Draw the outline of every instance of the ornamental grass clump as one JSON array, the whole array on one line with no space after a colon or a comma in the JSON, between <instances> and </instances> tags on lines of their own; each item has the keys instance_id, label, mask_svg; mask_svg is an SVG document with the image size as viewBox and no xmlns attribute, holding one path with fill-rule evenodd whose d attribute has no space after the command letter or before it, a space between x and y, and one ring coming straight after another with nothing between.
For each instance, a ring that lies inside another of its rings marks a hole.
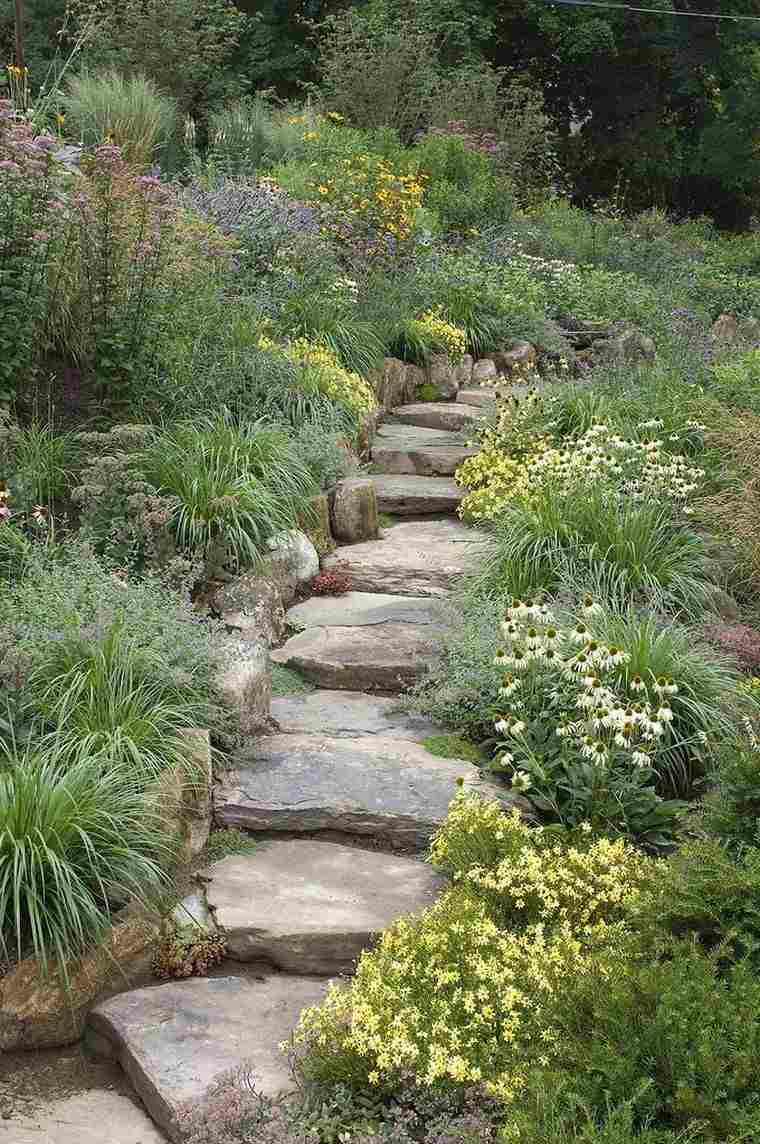
<instances>
[{"instance_id":1,"label":"ornamental grass clump","mask_svg":"<svg viewBox=\"0 0 760 1144\"><path fill-rule=\"evenodd\" d=\"M355 978L346 986L332 986L324 1004L303 1014L295 1040L306 1050L305 1069L317 1077L391 1092L405 1076L425 1085L478 1083L507 1107L523 1094L532 1067L548 1067L557 1050L553 1013L574 981L592 972L606 976L618 971L626 928L625 917L647 875L648 861L621 842L593 841L570 852L566 869L562 846L522 823L517 813L505 817L499 804L482 803L477 796L461 794L452 806L451 816L433 843L432 861L455 875L456 885L422 915L401 920L385 932L378 948L361 956Z\"/></svg>"}]
</instances>

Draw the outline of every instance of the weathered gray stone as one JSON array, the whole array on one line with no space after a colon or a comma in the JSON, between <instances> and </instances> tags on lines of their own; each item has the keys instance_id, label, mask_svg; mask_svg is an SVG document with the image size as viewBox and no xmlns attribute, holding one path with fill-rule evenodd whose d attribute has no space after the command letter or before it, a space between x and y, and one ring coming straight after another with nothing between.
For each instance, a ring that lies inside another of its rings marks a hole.
<instances>
[{"instance_id":1,"label":"weathered gray stone","mask_svg":"<svg viewBox=\"0 0 760 1144\"><path fill-rule=\"evenodd\" d=\"M484 357L474 363L472 373L472 384L483 384L497 379L499 372L495 363L491 357Z\"/></svg>"},{"instance_id":2,"label":"weathered gray stone","mask_svg":"<svg viewBox=\"0 0 760 1144\"><path fill-rule=\"evenodd\" d=\"M429 428L411 425L389 424L380 424L374 443L386 445L390 443L416 447L425 446L463 446L466 442L466 433Z\"/></svg>"},{"instance_id":3,"label":"weathered gray stone","mask_svg":"<svg viewBox=\"0 0 760 1144\"><path fill-rule=\"evenodd\" d=\"M201 1098L214 1079L248 1064L262 1094L274 1095L292 1085L286 1058L278 1046L291 1034L303 1007L318 1003L325 993L325 982L311 978L274 975L260 981L239 977L195 978L122 994L95 1009L89 1016L88 1027L95 1035L90 1046L101 1053L110 1045L110 1055L120 1063L155 1122L176 1142L180 1139L176 1121L178 1106Z\"/></svg>"},{"instance_id":4,"label":"weathered gray stone","mask_svg":"<svg viewBox=\"0 0 760 1144\"><path fill-rule=\"evenodd\" d=\"M350 592L340 597L314 597L289 609L287 616L288 622L295 628L328 627L358 627L389 623L408 623L417 625L440 624L442 616L442 604L428 597L417 598L377 593Z\"/></svg>"},{"instance_id":5,"label":"weathered gray stone","mask_svg":"<svg viewBox=\"0 0 760 1144\"><path fill-rule=\"evenodd\" d=\"M459 385L455 367L448 355L444 354L433 354L427 365L426 380L429 385L433 386L440 400L447 401L455 398Z\"/></svg>"},{"instance_id":6,"label":"weathered gray stone","mask_svg":"<svg viewBox=\"0 0 760 1144\"><path fill-rule=\"evenodd\" d=\"M386 419L389 423L405 424L451 431L459 431L476 422L482 415L481 410L461 403L453 402L451 403L421 403L404 405L395 407Z\"/></svg>"},{"instance_id":7,"label":"weathered gray stone","mask_svg":"<svg viewBox=\"0 0 760 1144\"><path fill-rule=\"evenodd\" d=\"M392 739L419 742L437 733L439 729L422 715L401 710L399 698L342 691L318 690L307 694L274 698L272 702L272 717L279 725L281 732L287 734L320 734L332 737L356 737L366 735L384 736Z\"/></svg>"},{"instance_id":8,"label":"weathered gray stone","mask_svg":"<svg viewBox=\"0 0 760 1144\"><path fill-rule=\"evenodd\" d=\"M448 882L420 860L326 842L302 839L260 842L254 854L227 857L202 872L209 880L207 892L217 920L226 935L228 956L243 962L266 962L288 973L326 975L350 973L361 952L373 944L378 934L399 917L426 908Z\"/></svg>"},{"instance_id":9,"label":"weathered gray stone","mask_svg":"<svg viewBox=\"0 0 760 1144\"><path fill-rule=\"evenodd\" d=\"M467 386L471 383L474 361L471 355L465 354L455 366L455 376L459 388Z\"/></svg>"},{"instance_id":10,"label":"weathered gray stone","mask_svg":"<svg viewBox=\"0 0 760 1144\"><path fill-rule=\"evenodd\" d=\"M352 478L340 481L336 487L331 506L332 531L337 539L349 543L355 543L375 539L379 534L377 497L373 483L367 479Z\"/></svg>"},{"instance_id":11,"label":"weathered gray stone","mask_svg":"<svg viewBox=\"0 0 760 1144\"><path fill-rule=\"evenodd\" d=\"M388 411L398 404L414 400L416 385L416 380L407 374L407 363L395 358L386 358L381 369L373 371L369 379L376 395L381 409Z\"/></svg>"},{"instance_id":12,"label":"weathered gray stone","mask_svg":"<svg viewBox=\"0 0 760 1144\"><path fill-rule=\"evenodd\" d=\"M490 409L494 407L497 394L502 391L499 387L485 387L479 388L472 388L460 389L457 395L457 402L461 402L470 406L483 407Z\"/></svg>"},{"instance_id":13,"label":"weathered gray stone","mask_svg":"<svg viewBox=\"0 0 760 1144\"><path fill-rule=\"evenodd\" d=\"M325 567L344 566L351 576L354 590L366 592L381 592L412 596L446 596L473 565L482 545L478 532L459 522L450 520L403 522L392 526L384 531L382 540L338 549L324 563Z\"/></svg>"},{"instance_id":14,"label":"weathered gray stone","mask_svg":"<svg viewBox=\"0 0 760 1144\"><path fill-rule=\"evenodd\" d=\"M738 340L740 336L740 329L738 320L735 315L724 313L717 318L712 327L711 333L714 339L726 342L733 342Z\"/></svg>"},{"instance_id":15,"label":"weathered gray stone","mask_svg":"<svg viewBox=\"0 0 760 1144\"><path fill-rule=\"evenodd\" d=\"M626 329L611 338L599 340L593 343L593 352L596 359L612 365L633 365L654 361L656 354L655 342L649 337L633 329Z\"/></svg>"},{"instance_id":16,"label":"weathered gray stone","mask_svg":"<svg viewBox=\"0 0 760 1144\"><path fill-rule=\"evenodd\" d=\"M282 648L272 653L273 660L297 670L305 678L323 687L356 691L373 690L400 692L422 677L437 660L440 649L441 631L433 626L386 622L381 624L363 627L313 627L292 637Z\"/></svg>"},{"instance_id":17,"label":"weathered gray stone","mask_svg":"<svg viewBox=\"0 0 760 1144\"><path fill-rule=\"evenodd\" d=\"M371 477L376 490L380 511L401 516L443 514L455 514L464 496L464 492L453 479L412 475L383 475Z\"/></svg>"},{"instance_id":18,"label":"weathered gray stone","mask_svg":"<svg viewBox=\"0 0 760 1144\"><path fill-rule=\"evenodd\" d=\"M185 856L188 860L198 854L205 846L209 836L211 823L211 790L213 782L212 756L209 730L201 728L188 728L180 733L191 745L191 763L193 767L193 783L187 783L184 773L181 777L182 786L181 795L181 813L185 826Z\"/></svg>"},{"instance_id":19,"label":"weathered gray stone","mask_svg":"<svg viewBox=\"0 0 760 1144\"><path fill-rule=\"evenodd\" d=\"M285 631L283 602L280 587L272 580L248 571L217 590L212 599L212 607L229 628L239 631L243 636L272 646L280 641Z\"/></svg>"},{"instance_id":20,"label":"weathered gray stone","mask_svg":"<svg viewBox=\"0 0 760 1144\"><path fill-rule=\"evenodd\" d=\"M741 337L746 341L755 346L760 345L760 320L754 317L750 317L743 320L741 324L740 331Z\"/></svg>"},{"instance_id":21,"label":"weathered gray stone","mask_svg":"<svg viewBox=\"0 0 760 1144\"><path fill-rule=\"evenodd\" d=\"M127 1096L112 1090L93 1089L51 1102L33 1113L10 1121L0 1120L0 1144L164 1144L165 1138L141 1108Z\"/></svg>"},{"instance_id":22,"label":"weathered gray stone","mask_svg":"<svg viewBox=\"0 0 760 1144\"><path fill-rule=\"evenodd\" d=\"M268 716L271 697L271 678L268 649L263 643L231 637L225 643L225 655L216 682L221 695L235 717L241 732L249 733L265 725Z\"/></svg>"},{"instance_id":23,"label":"weathered gray stone","mask_svg":"<svg viewBox=\"0 0 760 1144\"><path fill-rule=\"evenodd\" d=\"M531 343L526 341L517 341L510 349L495 352L491 355L498 372L507 376L511 375L517 372L524 372L531 369L537 361L537 351Z\"/></svg>"},{"instance_id":24,"label":"weathered gray stone","mask_svg":"<svg viewBox=\"0 0 760 1144\"><path fill-rule=\"evenodd\" d=\"M307 586L319 570L319 557L313 543L303 532L292 530L270 539L267 545L269 552L267 563L269 569L280 589L286 607L294 599L298 589Z\"/></svg>"},{"instance_id":25,"label":"weathered gray stone","mask_svg":"<svg viewBox=\"0 0 760 1144\"><path fill-rule=\"evenodd\" d=\"M216 821L222 826L260 832L314 833L325 830L350 835L367 835L396 846L422 849L444 818L462 780L465 787L501 798L508 805L518 803L506 788L489 782L475 766L469 762L434 757L416 743L378 737L332 738L322 735L282 734L260 738L237 753L215 792Z\"/></svg>"},{"instance_id":26,"label":"weathered gray stone","mask_svg":"<svg viewBox=\"0 0 760 1144\"><path fill-rule=\"evenodd\" d=\"M425 445L420 446L385 440L373 446L371 454L373 463L385 473L394 475L447 476L453 475L464 460L477 454L478 450L461 445L455 446Z\"/></svg>"}]
</instances>

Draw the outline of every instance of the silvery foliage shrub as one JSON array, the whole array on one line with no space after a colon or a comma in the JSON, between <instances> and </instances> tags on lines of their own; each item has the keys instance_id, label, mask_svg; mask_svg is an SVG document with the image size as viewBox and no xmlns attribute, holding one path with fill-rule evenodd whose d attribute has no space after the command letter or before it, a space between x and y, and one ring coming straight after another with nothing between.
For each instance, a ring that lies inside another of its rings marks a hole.
<instances>
[{"instance_id":1,"label":"silvery foliage shrub","mask_svg":"<svg viewBox=\"0 0 760 1144\"><path fill-rule=\"evenodd\" d=\"M224 177L208 185L204 182L192 182L180 191L180 200L203 217L216 224L223 233L235 237L241 245L239 257L241 268L261 273L271 268L273 260L282 248L291 244L300 237L316 235L319 231L319 220L315 210L290 198L286 193L265 180L249 180L241 178Z\"/></svg>"}]
</instances>

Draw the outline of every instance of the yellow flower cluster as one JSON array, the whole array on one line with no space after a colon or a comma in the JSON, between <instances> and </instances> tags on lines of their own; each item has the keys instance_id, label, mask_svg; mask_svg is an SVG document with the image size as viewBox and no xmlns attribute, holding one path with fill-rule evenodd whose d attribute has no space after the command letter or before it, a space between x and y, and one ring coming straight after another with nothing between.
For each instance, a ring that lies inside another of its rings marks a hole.
<instances>
[{"instance_id":1,"label":"yellow flower cluster","mask_svg":"<svg viewBox=\"0 0 760 1144\"><path fill-rule=\"evenodd\" d=\"M442 312L442 308L438 306L425 312L416 322L422 334L432 340L440 350L454 360L458 360L465 354L467 346L467 338L466 331L446 320Z\"/></svg>"},{"instance_id":2,"label":"yellow flower cluster","mask_svg":"<svg viewBox=\"0 0 760 1144\"><path fill-rule=\"evenodd\" d=\"M603 983L618 971L624 947L626 910L633 905L650 863L621 842L598 841L568 851L520 821L517 813L507 818L499 804L464 793L453 803L448 820L433 843L432 860L460 877L454 886L421 916L401 920L385 933L376 949L361 956L354 979L346 986L332 986L323 1005L304 1011L296 1036L314 1076L391 1087L409 1073L420 1083L450 1082L482 1084L495 1098L509 1105L521 1094L530 1068L549 1065L558 1039L553 1014L574 982L590 973Z\"/></svg>"},{"instance_id":3,"label":"yellow flower cluster","mask_svg":"<svg viewBox=\"0 0 760 1144\"><path fill-rule=\"evenodd\" d=\"M377 156L365 155L344 160L341 169L311 186L325 207L325 231L341 242L349 245L362 240L372 254L393 253L399 245L408 242L413 233L416 213L422 203L423 187L420 178L395 171L387 161Z\"/></svg>"},{"instance_id":4,"label":"yellow flower cluster","mask_svg":"<svg viewBox=\"0 0 760 1144\"><path fill-rule=\"evenodd\" d=\"M305 384L313 386L332 400L347 407L362 421L375 411L377 404L374 392L368 382L359 375L344 368L332 350L325 346L302 338L294 339L284 343L276 343L264 335L258 339L258 348L280 354L301 368Z\"/></svg>"}]
</instances>

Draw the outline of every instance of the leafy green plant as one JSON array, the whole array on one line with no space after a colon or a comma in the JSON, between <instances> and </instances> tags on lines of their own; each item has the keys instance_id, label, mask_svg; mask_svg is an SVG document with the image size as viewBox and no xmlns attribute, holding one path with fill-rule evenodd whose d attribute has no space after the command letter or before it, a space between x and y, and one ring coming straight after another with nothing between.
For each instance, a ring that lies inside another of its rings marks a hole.
<instances>
[{"instance_id":1,"label":"leafy green plant","mask_svg":"<svg viewBox=\"0 0 760 1144\"><path fill-rule=\"evenodd\" d=\"M147 799L141 781L125 767L107 764L105 759L84 750L73 760L67 751L62 756L54 739L44 747L20 750L0 746L0 944L4 954L19 958L31 951L45 966L52 957L66 974L66 964L101 939L116 907L132 897L144 902L151 893L165 888L164 865L170 857L161 812Z\"/></svg>"},{"instance_id":2,"label":"leafy green plant","mask_svg":"<svg viewBox=\"0 0 760 1144\"><path fill-rule=\"evenodd\" d=\"M266 541L276 533L294 528L310 497L318 491L316 479L284 431L259 422L237 426L228 416L179 426L158 433L155 438L136 458L136 467L158 491L176 498L177 506L172 523L178 546L201 556L210 572L229 562L235 567L258 564L266 549Z\"/></svg>"},{"instance_id":3,"label":"leafy green plant","mask_svg":"<svg viewBox=\"0 0 760 1144\"><path fill-rule=\"evenodd\" d=\"M112 69L94 74L86 70L68 77L62 99L67 128L87 146L95 146L108 141L119 147L126 161L134 167L145 168L158 160L178 129L178 111L176 101L163 93L152 80L139 73L129 76Z\"/></svg>"}]
</instances>

